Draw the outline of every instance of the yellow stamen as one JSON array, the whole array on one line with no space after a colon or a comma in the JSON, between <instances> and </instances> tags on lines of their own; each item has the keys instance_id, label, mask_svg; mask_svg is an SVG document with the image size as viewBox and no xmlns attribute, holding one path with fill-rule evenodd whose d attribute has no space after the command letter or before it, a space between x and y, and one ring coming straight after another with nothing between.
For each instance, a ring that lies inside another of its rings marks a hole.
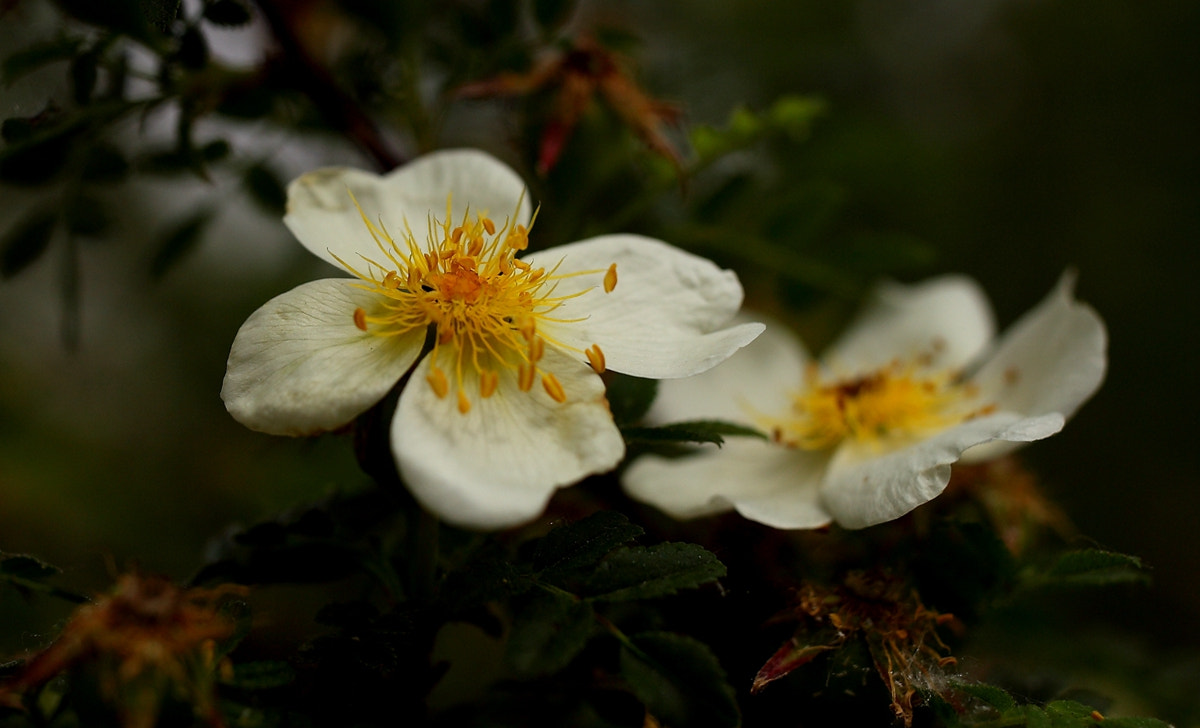
<instances>
[{"instance_id":1,"label":"yellow stamen","mask_svg":"<svg viewBox=\"0 0 1200 728\"><path fill-rule=\"evenodd\" d=\"M440 398L445 398L449 390L449 382L444 372L435 366L431 366L430 373L426 376L427 381L435 393Z\"/></svg>"},{"instance_id":2,"label":"yellow stamen","mask_svg":"<svg viewBox=\"0 0 1200 728\"><path fill-rule=\"evenodd\" d=\"M594 344L584 352L592 369L598 374L603 374L606 369L606 363L604 355L598 344Z\"/></svg>"},{"instance_id":3,"label":"yellow stamen","mask_svg":"<svg viewBox=\"0 0 1200 728\"><path fill-rule=\"evenodd\" d=\"M530 364L521 364L518 369L518 381L519 389L524 392L528 392L532 387L536 372L535 367Z\"/></svg>"},{"instance_id":4,"label":"yellow stamen","mask_svg":"<svg viewBox=\"0 0 1200 728\"><path fill-rule=\"evenodd\" d=\"M550 397L559 403L565 402L567 398L564 390L561 384L552 373L545 373L542 378L542 383L545 390Z\"/></svg>"},{"instance_id":5,"label":"yellow stamen","mask_svg":"<svg viewBox=\"0 0 1200 728\"><path fill-rule=\"evenodd\" d=\"M457 407L459 412L465 415L471 410L471 403L463 389L459 389L457 393Z\"/></svg>"},{"instance_id":6,"label":"yellow stamen","mask_svg":"<svg viewBox=\"0 0 1200 728\"><path fill-rule=\"evenodd\" d=\"M611 293L616 287L618 281L616 264L614 261L610 266L605 274L603 281L603 285L605 293Z\"/></svg>"},{"instance_id":7,"label":"yellow stamen","mask_svg":"<svg viewBox=\"0 0 1200 728\"><path fill-rule=\"evenodd\" d=\"M533 337L529 343L529 358L531 362L538 362L544 357L544 340L540 337Z\"/></svg>"},{"instance_id":8,"label":"yellow stamen","mask_svg":"<svg viewBox=\"0 0 1200 728\"><path fill-rule=\"evenodd\" d=\"M485 370L480 373L480 393L482 398L487 399L496 391L498 385L499 377L497 371Z\"/></svg>"},{"instance_id":9,"label":"yellow stamen","mask_svg":"<svg viewBox=\"0 0 1200 728\"><path fill-rule=\"evenodd\" d=\"M353 320L356 327L364 332L367 331L366 313L364 309L358 306L353 313Z\"/></svg>"},{"instance_id":10,"label":"yellow stamen","mask_svg":"<svg viewBox=\"0 0 1200 728\"><path fill-rule=\"evenodd\" d=\"M385 276L382 282L383 289L394 290L399 288L401 281L400 276L394 271L388 271Z\"/></svg>"},{"instance_id":11,"label":"yellow stamen","mask_svg":"<svg viewBox=\"0 0 1200 728\"><path fill-rule=\"evenodd\" d=\"M496 229L494 223L491 219L484 217L480 221L484 229L488 235L495 235Z\"/></svg>"}]
</instances>

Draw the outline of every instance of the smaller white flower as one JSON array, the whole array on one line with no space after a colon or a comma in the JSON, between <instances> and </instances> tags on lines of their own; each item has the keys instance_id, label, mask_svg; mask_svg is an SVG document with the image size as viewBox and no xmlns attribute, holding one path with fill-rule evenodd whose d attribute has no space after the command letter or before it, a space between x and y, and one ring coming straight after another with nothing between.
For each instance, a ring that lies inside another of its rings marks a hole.
<instances>
[{"instance_id":1,"label":"smaller white flower","mask_svg":"<svg viewBox=\"0 0 1200 728\"><path fill-rule=\"evenodd\" d=\"M991 309L976 282L951 275L912 286L887 283L818 364L809 358L802 345L781 326L773 325L743 352L710 371L687 380L663 382L650 416L657 421L717 418L754 425L771 434L770 442L737 437L719 448L678 459L646 456L633 463L622 476L625 488L634 497L682 519L734 509L747 518L778 528L817 528L834 521L846 528L860 528L895 519L939 495L947 484L952 463L983 461L1058 432L1066 420L1098 389L1106 370L1106 329L1095 311L1073 299L1073 277L1067 274L1049 296L994 343Z\"/></svg>"},{"instance_id":2,"label":"smaller white flower","mask_svg":"<svg viewBox=\"0 0 1200 728\"><path fill-rule=\"evenodd\" d=\"M448 522L478 529L518 525L539 515L555 489L615 466L624 455L624 442L610 414L601 375L606 369L648 378L684 377L709 369L755 338L764 328L756 323L725 327L741 304L742 290L735 274L659 241L634 235L605 235L523 257L533 216L522 181L510 168L480 151L456 150L429 154L384 177L350 169L325 169L306 174L289 185L286 224L308 250L355 276L308 282L269 301L247 319L233 341L221 395L229 411L241 424L271 434L305 435L341 427L381 399L410 370L391 426L391 444L398 470L417 500Z\"/></svg>"}]
</instances>

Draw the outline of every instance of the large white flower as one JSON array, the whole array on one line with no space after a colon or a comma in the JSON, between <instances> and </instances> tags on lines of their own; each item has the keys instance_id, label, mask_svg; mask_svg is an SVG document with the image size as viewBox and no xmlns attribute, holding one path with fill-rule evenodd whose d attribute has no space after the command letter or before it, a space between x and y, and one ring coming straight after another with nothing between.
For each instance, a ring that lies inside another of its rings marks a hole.
<instances>
[{"instance_id":1,"label":"large white flower","mask_svg":"<svg viewBox=\"0 0 1200 728\"><path fill-rule=\"evenodd\" d=\"M624 442L609 412L600 373L607 369L648 378L685 377L709 369L755 338L764 328L756 323L723 328L740 306L743 293L735 274L659 241L634 235L602 236L523 257L532 216L523 183L510 168L480 151L458 150L430 154L384 177L350 169L322 169L302 176L289 185L286 224L307 249L355 276L308 282L269 301L246 320L233 342L221 395L228 411L249 428L274 434L305 435L343 426L382 398L412 368L390 428L392 449L401 475L419 502L452 524L498 529L527 521L540 514L555 489L614 466L624 455Z\"/></svg>"},{"instance_id":2,"label":"large white flower","mask_svg":"<svg viewBox=\"0 0 1200 728\"><path fill-rule=\"evenodd\" d=\"M819 363L811 360L800 343L781 326L769 326L764 335L726 363L692 379L662 383L650 417L665 421L715 417L754 425L771 434L770 442L739 438L721 448L674 460L653 456L642 457L626 470L623 482L629 494L681 519L735 509L747 518L778 528L815 528L835 521L846 528L860 528L897 518L942 493L954 462L980 461L1054 434L1101 383L1106 369L1106 329L1095 311L1073 299L1073 278L1067 274L1051 294L993 343L993 319L986 298L972 280L951 275L912 286L886 284Z\"/></svg>"}]
</instances>

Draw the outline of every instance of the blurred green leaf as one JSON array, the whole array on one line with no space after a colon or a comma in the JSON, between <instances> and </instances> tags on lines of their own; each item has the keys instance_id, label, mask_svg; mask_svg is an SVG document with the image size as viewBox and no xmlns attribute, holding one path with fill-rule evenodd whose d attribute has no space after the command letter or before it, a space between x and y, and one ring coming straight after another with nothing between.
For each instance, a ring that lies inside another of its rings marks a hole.
<instances>
[{"instance_id":1,"label":"blurred green leaf","mask_svg":"<svg viewBox=\"0 0 1200 728\"><path fill-rule=\"evenodd\" d=\"M97 199L83 195L78 195L66 208L64 212L64 218L68 231L73 234L90 237L99 237L108 229L110 222L105 206Z\"/></svg>"},{"instance_id":2,"label":"blurred green leaf","mask_svg":"<svg viewBox=\"0 0 1200 728\"><path fill-rule=\"evenodd\" d=\"M159 279L196 247L202 234L212 219L212 210L202 209L172 226L161 237L150 267L151 276L155 279Z\"/></svg>"},{"instance_id":3,"label":"blurred green leaf","mask_svg":"<svg viewBox=\"0 0 1200 728\"><path fill-rule=\"evenodd\" d=\"M75 56L70 63L70 74L73 98L76 104L83 106L90 102L96 85L98 75L99 53L95 50Z\"/></svg>"},{"instance_id":4,"label":"blurred green leaf","mask_svg":"<svg viewBox=\"0 0 1200 728\"><path fill-rule=\"evenodd\" d=\"M590 567L615 548L643 534L643 528L631 523L624 515L614 511L600 511L576 522L555 528L535 543L532 559L533 568L544 578L553 580L555 576Z\"/></svg>"},{"instance_id":5,"label":"blurred green leaf","mask_svg":"<svg viewBox=\"0 0 1200 728\"><path fill-rule=\"evenodd\" d=\"M121 150L112 145L101 142L93 145L86 150L81 170L81 178L84 182L97 183L105 183L118 182L124 180L128 174L130 166Z\"/></svg>"},{"instance_id":6,"label":"blurred green leaf","mask_svg":"<svg viewBox=\"0 0 1200 728\"><path fill-rule=\"evenodd\" d=\"M249 7L238 0L217 0L206 5L203 16L208 21L221 26L232 27L244 25L252 19Z\"/></svg>"},{"instance_id":7,"label":"blurred green leaf","mask_svg":"<svg viewBox=\"0 0 1200 728\"><path fill-rule=\"evenodd\" d=\"M694 588L724 576L727 568L710 552L697 544L669 542L646 547L632 547L620 549L607 556L583 583L583 591L589 598L605 601L614 601L655 598L676 593L680 589Z\"/></svg>"},{"instance_id":8,"label":"blurred green leaf","mask_svg":"<svg viewBox=\"0 0 1200 728\"><path fill-rule=\"evenodd\" d=\"M264 211L273 215L281 216L285 213L287 199L285 186L276 173L265 164L261 163L250 166L243 175L243 183L253 199Z\"/></svg>"},{"instance_id":9,"label":"blurred green leaf","mask_svg":"<svg viewBox=\"0 0 1200 728\"><path fill-rule=\"evenodd\" d=\"M288 662L267 660L237 664L233 665L233 673L228 679L222 680L221 684L229 687L246 690L262 690L287 686L296 680L296 670Z\"/></svg>"},{"instance_id":10,"label":"blurred green leaf","mask_svg":"<svg viewBox=\"0 0 1200 728\"><path fill-rule=\"evenodd\" d=\"M1138 557L1124 554L1096 549L1086 549L1062 553L1053 563L1043 567L1031 567L1021 572L1020 580L1023 587L1037 587L1049 585L1086 586L1099 586L1128 583L1148 584L1150 577L1147 568Z\"/></svg>"},{"instance_id":11,"label":"blurred green leaf","mask_svg":"<svg viewBox=\"0 0 1200 728\"><path fill-rule=\"evenodd\" d=\"M0 240L0 278L9 278L15 275L42 256L48 247L58 218L55 212L49 209L38 209L28 214L7 231Z\"/></svg>"},{"instance_id":12,"label":"blurred green leaf","mask_svg":"<svg viewBox=\"0 0 1200 728\"><path fill-rule=\"evenodd\" d=\"M568 21L574 12L577 4L576 0L533 0L533 9L534 17L538 24L548 30L555 30Z\"/></svg>"},{"instance_id":13,"label":"blurred green leaf","mask_svg":"<svg viewBox=\"0 0 1200 728\"><path fill-rule=\"evenodd\" d=\"M729 728L741 724L735 692L728 683L721 665L708 646L690 637L662 632L647 632L630 637L631 645L621 649L619 665L620 673L632 691L646 706L647 710L660 724L674 728Z\"/></svg>"},{"instance_id":14,"label":"blurred green leaf","mask_svg":"<svg viewBox=\"0 0 1200 728\"><path fill-rule=\"evenodd\" d=\"M681 443L685 442L723 444L725 436L743 436L767 439L766 435L755 428L719 420L694 420L655 427L624 427L620 430L628 443Z\"/></svg>"},{"instance_id":15,"label":"blurred green leaf","mask_svg":"<svg viewBox=\"0 0 1200 728\"><path fill-rule=\"evenodd\" d=\"M60 569L29 555L3 555L0 559L0 574L25 579L42 580L61 573Z\"/></svg>"},{"instance_id":16,"label":"blurred green leaf","mask_svg":"<svg viewBox=\"0 0 1200 728\"><path fill-rule=\"evenodd\" d=\"M609 377L607 387L607 396L614 420L619 426L636 422L643 418L655 399L658 387L658 380L635 377L613 372Z\"/></svg>"},{"instance_id":17,"label":"blurred green leaf","mask_svg":"<svg viewBox=\"0 0 1200 728\"><path fill-rule=\"evenodd\" d=\"M1003 713L1016 709L1016 702L1006 691L998 687L982 683L973 683L951 682L950 687L955 691L969 695L982 701L993 708Z\"/></svg>"},{"instance_id":18,"label":"blurred green leaf","mask_svg":"<svg viewBox=\"0 0 1200 728\"><path fill-rule=\"evenodd\" d=\"M537 589L530 592L527 598L516 601L514 622L506 644L506 659L521 676L531 677L549 674L565 668L585 645L594 630L594 613L590 603L559 591Z\"/></svg>"},{"instance_id":19,"label":"blurred green leaf","mask_svg":"<svg viewBox=\"0 0 1200 728\"><path fill-rule=\"evenodd\" d=\"M60 37L54 39L33 44L6 57L0 67L0 74L5 84L10 85L19 78L48 64L73 58L83 43L82 39L71 37Z\"/></svg>"}]
</instances>

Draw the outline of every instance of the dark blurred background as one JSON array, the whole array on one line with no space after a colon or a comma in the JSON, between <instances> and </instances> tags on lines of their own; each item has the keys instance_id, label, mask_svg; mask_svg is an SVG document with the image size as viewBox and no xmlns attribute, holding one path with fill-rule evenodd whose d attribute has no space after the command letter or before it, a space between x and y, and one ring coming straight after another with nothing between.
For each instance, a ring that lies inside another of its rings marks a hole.
<instances>
[{"instance_id":1,"label":"dark blurred background","mask_svg":"<svg viewBox=\"0 0 1200 728\"><path fill-rule=\"evenodd\" d=\"M1200 238L1200 3L1162 0L905 0L696 2L599 2L583 5L580 21L623 25L641 40L634 51L640 79L653 94L682 104L686 123L723 124L735 105L764 108L782 94L818 94L830 105L809 141L783 152L772 164L830 183L842 194L844 224L890 230L922 242L935 255L892 271L904 279L957 270L976 276L992 296L1002 326L1039 300L1068 266L1079 270L1079 296L1093 305L1108 323L1111 339L1109 381L1059 436L1024 451L1050 493L1094 544L1142 556L1154 569L1154 587L1095 597L1091 618L1134 634L1147 649L1177 656L1200 646L1200 556L1197 427L1197 242ZM104 588L109 568L138 563L182 578L198 565L206 541L227 527L359 483L347 442L333 437L303 441L249 434L226 415L218 396L229 344L245 316L273 294L329 271L294 244L279 221L250 202L238 179L217 174L211 179L134 180L101 196L126 235L122 245L81 243L77 268L54 249L0 289L0 551L32 553L62 567L80 588ZM206 128L231 138L234 148L268 161L283 179L322 163L370 164L347 143L258 123ZM173 270L154 281L150 242L181 216L204 207L215 214L194 251ZM31 75L0 91L3 116L33 115L65 87L62 66ZM55 14L26 1L0 19L0 55L55 29ZM5 635L4 650L40 644L49 623L6 594L0 607L15 631ZM213 34L213 49L252 64L265 34L254 27ZM467 108L438 142L485 144L504 155L504 139L472 127ZM0 227L45 197L40 191L5 186L0 194ZM63 342L64 279L80 282L77 345ZM126 125L127 143L169 142L170 118Z\"/></svg>"}]
</instances>

